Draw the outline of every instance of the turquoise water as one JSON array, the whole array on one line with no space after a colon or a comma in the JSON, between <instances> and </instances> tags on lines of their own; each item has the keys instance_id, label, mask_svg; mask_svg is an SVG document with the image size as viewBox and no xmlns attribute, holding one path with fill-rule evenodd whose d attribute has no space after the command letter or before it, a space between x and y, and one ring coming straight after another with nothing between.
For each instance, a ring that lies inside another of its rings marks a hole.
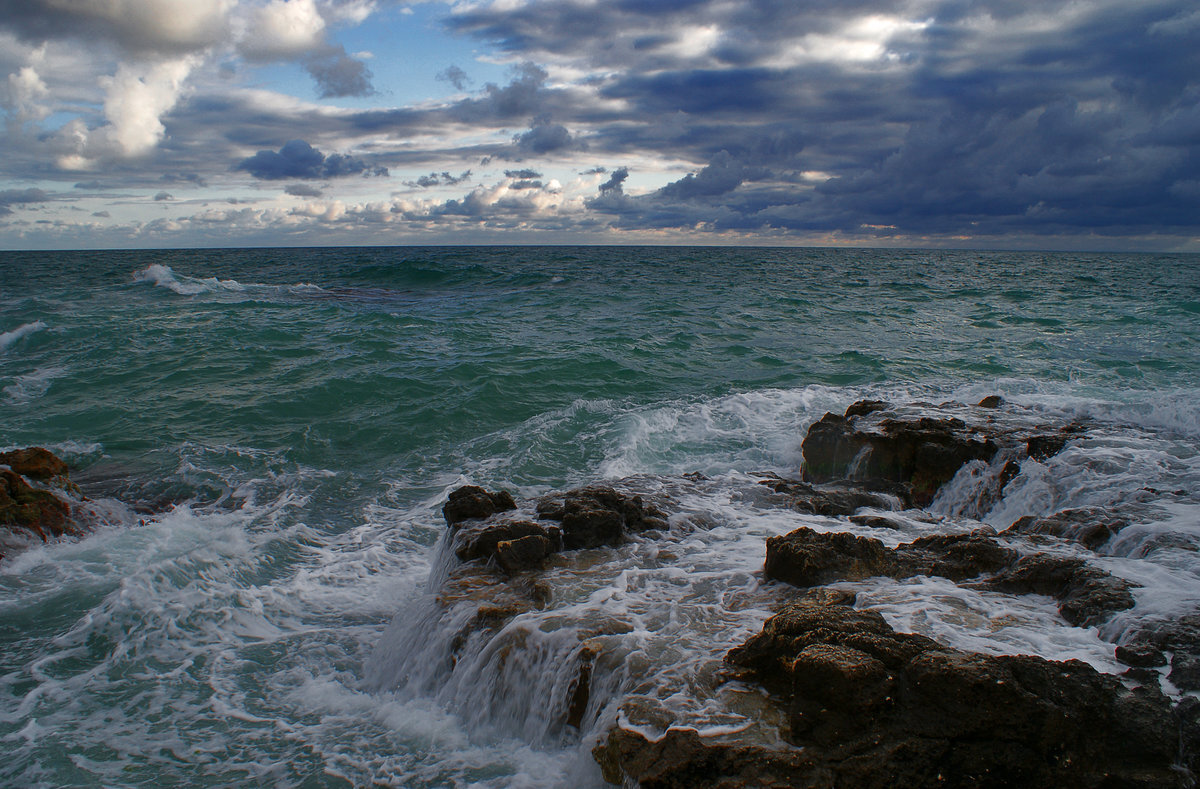
<instances>
[{"instance_id":1,"label":"turquoise water","mask_svg":"<svg viewBox=\"0 0 1200 789\"><path fill-rule=\"evenodd\" d=\"M48 445L67 459L86 496L103 503L105 525L86 540L31 549L0 562L0 741L10 756L0 766L0 782L16 785L265 784L271 785L554 786L563 780L594 781L577 738L531 744L482 731L434 696L366 684L363 670L392 619L422 596L442 529L438 510L447 491L467 481L531 495L594 479L633 475L795 473L806 424L861 397L972 402L993 391L1051 414L1089 416L1139 434L1121 445L1175 460L1119 463L1120 486L1191 482L1200 443L1200 258L1193 256L851 250L517 247L0 253L0 446Z\"/></svg>"}]
</instances>

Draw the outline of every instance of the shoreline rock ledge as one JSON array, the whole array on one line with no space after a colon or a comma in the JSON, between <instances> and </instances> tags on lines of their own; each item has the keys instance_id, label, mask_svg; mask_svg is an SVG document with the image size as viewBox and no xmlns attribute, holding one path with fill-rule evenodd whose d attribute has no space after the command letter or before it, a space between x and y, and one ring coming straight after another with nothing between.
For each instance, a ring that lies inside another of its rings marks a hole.
<instances>
[{"instance_id":1,"label":"shoreline rock ledge","mask_svg":"<svg viewBox=\"0 0 1200 789\"><path fill-rule=\"evenodd\" d=\"M782 743L766 744L701 738L692 730L672 729L653 741L637 730L616 725L593 751L609 783L633 781L643 789L795 787L851 789L950 787L1123 787L1143 789L1192 786L1179 764L1181 723L1160 691L1146 687L1133 689L1079 661L1054 662L1031 656L992 656L955 650L921 635L895 632L876 611L854 609L846 602L803 600L789 605L766 622L761 632L727 654L730 678L765 686L786 714Z\"/></svg>"},{"instance_id":2,"label":"shoreline rock ledge","mask_svg":"<svg viewBox=\"0 0 1200 789\"><path fill-rule=\"evenodd\" d=\"M1115 658L1131 668L1118 677L1079 661L967 652L915 633L896 632L878 611L857 608L847 584L868 578L934 576L973 590L1051 597L1066 625L1092 628L1135 608L1137 583L1106 572L1090 557L1137 517L1137 508L1079 509L1022 518L1000 531L980 523L972 532L932 533L905 524L941 522L927 508L948 484L981 515L1003 498L1004 487L1032 464L1046 462L1086 432L1083 424L1047 424L1045 416L989 397L978 405L862 402L813 423L803 443L803 480L763 474L732 493L757 507L786 509L814 516L811 524L765 538L757 604L775 612L755 635L719 639L703 677L690 677L721 724L698 729L650 693L616 691L613 677L628 676L620 638L633 624L558 614L552 632L562 633L556 690L540 698L566 729L586 738L606 782L645 789L740 789L744 787L802 787L813 789L1061 787L1065 789L1150 789L1195 787L1200 758L1200 699L1163 693L1200 687L1200 615L1171 623L1152 622L1113 645ZM667 563L676 560L680 534L705 527L706 515L679 507L678 491L706 490L707 477L655 478L654 495L636 495L632 480L588 486L518 504L510 495L472 487L455 490L445 508L449 548L462 563L449 570L438 598L457 627L450 661L485 655L525 648L527 633L506 624L527 613L526 626L536 629L537 610L554 611L556 576L585 573L635 542L664 539L673 548L653 553ZM861 534L864 527L911 536L885 541Z\"/></svg>"},{"instance_id":3,"label":"shoreline rock ledge","mask_svg":"<svg viewBox=\"0 0 1200 789\"><path fill-rule=\"evenodd\" d=\"M70 500L58 492L78 494L78 490L69 479L67 463L40 446L0 452L0 560L14 548L19 548L38 540L45 542L65 536L78 536L87 531L74 516L74 509Z\"/></svg>"}]
</instances>

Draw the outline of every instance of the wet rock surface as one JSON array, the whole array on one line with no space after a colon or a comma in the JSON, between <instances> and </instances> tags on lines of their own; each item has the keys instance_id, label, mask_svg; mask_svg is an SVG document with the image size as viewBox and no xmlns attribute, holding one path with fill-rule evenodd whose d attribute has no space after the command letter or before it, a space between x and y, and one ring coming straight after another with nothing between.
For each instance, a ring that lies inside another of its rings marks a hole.
<instances>
[{"instance_id":1,"label":"wet rock surface","mask_svg":"<svg viewBox=\"0 0 1200 789\"><path fill-rule=\"evenodd\" d=\"M1017 417L1000 409L1004 401L987 397L977 407L923 405L918 408L896 408L882 401L860 401L849 406L843 415L828 413L809 428L802 444L805 480L818 484L850 479L863 488L897 493L908 506L927 506L941 488L971 461L991 462L1004 448L1011 457L1029 456L1044 460L1062 450L1068 441L1083 428L1076 426L1060 429L1039 424L1030 417ZM1015 465L1008 469L1009 478L1016 475Z\"/></svg>"},{"instance_id":2,"label":"wet rock surface","mask_svg":"<svg viewBox=\"0 0 1200 789\"><path fill-rule=\"evenodd\" d=\"M820 532L802 527L786 535L767 539L765 576L804 588L844 580L859 580L874 576L886 576L899 579L920 575L944 577L957 582L972 580L972 586L1005 592L1043 594L1060 600L1059 611L1070 624L1081 626L1097 624L1113 613L1134 606L1132 591L1137 585L1091 566L1081 559L1035 554L1022 556L1018 551L1001 545L987 534L927 536L889 550L881 541L842 532Z\"/></svg>"},{"instance_id":3,"label":"wet rock surface","mask_svg":"<svg viewBox=\"0 0 1200 789\"><path fill-rule=\"evenodd\" d=\"M667 707L648 725L625 714L636 706L622 701L614 723L596 737L593 755L609 783L651 787L1176 787L1191 786L1194 753L1200 745L1200 704L1175 703L1162 693L1161 677L1180 690L1200 690L1200 616L1130 630L1121 622L1112 625L1115 659L1129 668L1118 678L1078 661L1057 662L1031 656L995 656L962 651L915 633L897 633L876 611L853 609L853 593L826 586L878 577L936 576L973 590L1052 597L1066 625L1093 627L1134 606L1136 584L1107 572L1086 559L1130 524L1129 512L1085 506L1018 520L999 534L937 507L938 516L924 510L952 479L958 491L969 473L986 476L977 509L986 512L1028 463L1043 463L1083 434L1080 424L1048 425L996 396L973 406L896 406L880 401L861 401L812 425L803 445L804 480L758 473L730 498L763 510L776 508L818 517L814 525L767 537L762 576L797 588L776 594L777 613L753 636L728 653L716 684L761 694L759 713L742 716L751 723L706 731L675 724ZM454 492L445 510L457 558L466 563L452 573L451 584L479 601L475 615L462 620L459 643L495 636L509 649L526 648L515 634L554 594L539 581L569 566L574 552L593 548L584 565L641 533L670 532L663 501L630 493L626 482L589 486L520 503L477 487ZM558 669L564 678L553 700L563 725L582 732L601 719L596 690L629 656L603 634L624 631L589 628L583 621L562 629L570 648ZM705 516L672 511L676 530L707 528ZM698 474L658 483L705 492L711 479ZM880 536L907 535L899 545L862 535L865 530ZM677 544L660 554L667 563L678 558Z\"/></svg>"},{"instance_id":4,"label":"wet rock surface","mask_svg":"<svg viewBox=\"0 0 1200 789\"><path fill-rule=\"evenodd\" d=\"M0 527L18 543L31 538L47 541L65 536L76 536L86 532L86 525L76 516L70 500L63 492L77 493L75 486L69 481L67 464L44 448L35 447L0 453L0 472ZM0 540L0 559L5 555L4 544L10 540Z\"/></svg>"},{"instance_id":5,"label":"wet rock surface","mask_svg":"<svg viewBox=\"0 0 1200 789\"><path fill-rule=\"evenodd\" d=\"M701 787L784 786L856 789L862 787L1181 787L1191 785L1177 766L1181 721L1158 690L1132 689L1078 661L1059 663L1028 656L988 656L951 649L923 636L895 632L877 612L807 601L789 606L766 622L761 632L727 654L733 676L765 685L787 712L785 742L772 745L705 739L687 730L672 730L656 740L618 725L594 751L610 783L633 780L643 787Z\"/></svg>"}]
</instances>

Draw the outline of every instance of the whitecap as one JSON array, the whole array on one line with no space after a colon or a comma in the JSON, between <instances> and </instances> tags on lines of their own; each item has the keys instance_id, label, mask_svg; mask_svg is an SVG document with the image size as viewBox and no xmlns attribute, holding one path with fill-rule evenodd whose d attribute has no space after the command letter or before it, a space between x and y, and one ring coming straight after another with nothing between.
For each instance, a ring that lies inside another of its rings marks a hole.
<instances>
[{"instance_id":1,"label":"whitecap","mask_svg":"<svg viewBox=\"0 0 1200 789\"><path fill-rule=\"evenodd\" d=\"M0 334L0 353L6 352L11 346L23 338L46 328L47 324L40 320L24 324L13 330L6 332Z\"/></svg>"}]
</instances>

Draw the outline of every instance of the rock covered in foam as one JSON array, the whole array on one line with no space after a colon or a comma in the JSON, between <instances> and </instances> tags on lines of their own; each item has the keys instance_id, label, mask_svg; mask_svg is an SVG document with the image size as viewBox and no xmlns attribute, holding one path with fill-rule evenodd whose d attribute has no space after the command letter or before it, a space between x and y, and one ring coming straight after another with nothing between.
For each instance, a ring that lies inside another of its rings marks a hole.
<instances>
[{"instance_id":1,"label":"rock covered in foam","mask_svg":"<svg viewBox=\"0 0 1200 789\"><path fill-rule=\"evenodd\" d=\"M944 577L956 582L978 579L970 585L1004 592L1041 594L1057 598L1061 616L1071 625L1088 626L1102 622L1115 612L1134 607L1132 591L1137 585L1088 564L1082 559L1036 553L1022 556L1017 550L1000 545L985 531L964 535L938 535L923 537L890 550L881 541L842 532L822 533L803 526L787 534L767 539L765 576L804 588L845 580L859 580L873 576L904 578L920 575Z\"/></svg>"},{"instance_id":2,"label":"rock covered in foam","mask_svg":"<svg viewBox=\"0 0 1200 789\"><path fill-rule=\"evenodd\" d=\"M951 649L921 635L896 633L878 613L805 601L787 607L764 624L761 632L730 652L726 659L735 678L764 685L787 713L786 742L762 743L703 737L694 731L672 730L659 739L618 724L593 752L610 782L636 781L641 787L721 787L770 786L863 788L956 786L1181 787L1189 782L1177 766L1180 727L1164 697L1155 690L1132 689L1078 661L1058 663L1030 656L988 656Z\"/></svg>"},{"instance_id":3,"label":"rock covered in foam","mask_svg":"<svg viewBox=\"0 0 1200 789\"><path fill-rule=\"evenodd\" d=\"M1040 423L1034 415L1007 408L1001 399L987 399L977 406L916 404L899 408L882 401L866 400L853 403L842 415L827 413L809 428L802 444L805 480L818 484L851 479L867 489L897 493L909 506L927 506L941 489L961 468L972 461L990 462L1004 449L1009 457L1028 456L1043 460L1063 449L1069 439L1080 431L1078 424L1056 429ZM1006 466L1009 480L1015 475L1015 466Z\"/></svg>"}]
</instances>

